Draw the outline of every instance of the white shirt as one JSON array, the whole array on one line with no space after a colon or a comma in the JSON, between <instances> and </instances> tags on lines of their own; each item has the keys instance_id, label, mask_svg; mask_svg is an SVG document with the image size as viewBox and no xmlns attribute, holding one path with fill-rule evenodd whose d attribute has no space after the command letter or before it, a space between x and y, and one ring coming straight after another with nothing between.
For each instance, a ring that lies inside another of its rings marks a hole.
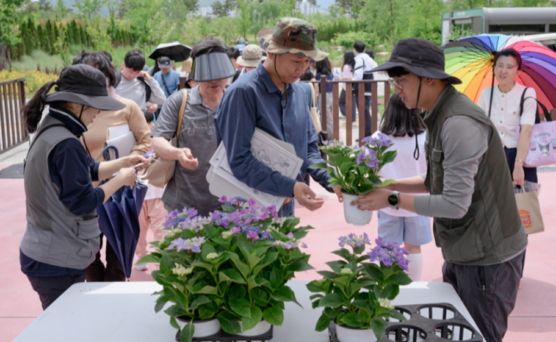
<instances>
[{"instance_id":1,"label":"white shirt","mask_svg":"<svg viewBox=\"0 0 556 342\"><path fill-rule=\"evenodd\" d=\"M354 77L353 75L353 80L363 80L363 74L369 71L378 66L378 65L367 53L363 52L355 56L355 66L353 71ZM366 97L372 94L365 92Z\"/></svg>"},{"instance_id":2,"label":"white shirt","mask_svg":"<svg viewBox=\"0 0 556 342\"><path fill-rule=\"evenodd\" d=\"M386 164L382 169L379 174L384 180L389 179L401 179L421 175L427 172L425 149L426 131L418 136L419 150L419 159L415 160L413 156L415 148L415 136L396 137L390 136L388 137L395 143L387 150L397 150L397 155L393 162ZM397 210L389 208L380 209L385 213L391 216L402 217L413 217L419 216L415 213L401 209ZM379 130L372 135L377 136Z\"/></svg>"},{"instance_id":3,"label":"white shirt","mask_svg":"<svg viewBox=\"0 0 556 342\"><path fill-rule=\"evenodd\" d=\"M146 101L146 88L142 81L136 78L129 80L122 76L121 80L116 89L116 94L124 98L132 100L143 110L150 104L164 104L166 97L158 82L152 77L146 82L151 88L151 96L149 102Z\"/></svg>"},{"instance_id":4,"label":"white shirt","mask_svg":"<svg viewBox=\"0 0 556 342\"><path fill-rule=\"evenodd\" d=\"M346 64L347 65L344 65L342 69L342 73L341 77L343 78L352 79L353 75L353 71L350 65ZM345 90L346 88L346 83L342 82L343 83L340 83L341 88Z\"/></svg>"},{"instance_id":5,"label":"white shirt","mask_svg":"<svg viewBox=\"0 0 556 342\"><path fill-rule=\"evenodd\" d=\"M513 88L507 93L502 93L496 85L494 88L494 92L492 100L491 114L490 118L497 130L503 143L506 148L516 148L518 143L518 137L517 133L520 125L534 125L537 102L532 99L526 99L524 103L523 113L520 119L520 103L523 92L526 87L516 82ZM488 117L491 92L492 86L483 90L478 101L478 105L484 110ZM528 88L524 98L532 97L536 99L536 92L534 88Z\"/></svg>"}]
</instances>

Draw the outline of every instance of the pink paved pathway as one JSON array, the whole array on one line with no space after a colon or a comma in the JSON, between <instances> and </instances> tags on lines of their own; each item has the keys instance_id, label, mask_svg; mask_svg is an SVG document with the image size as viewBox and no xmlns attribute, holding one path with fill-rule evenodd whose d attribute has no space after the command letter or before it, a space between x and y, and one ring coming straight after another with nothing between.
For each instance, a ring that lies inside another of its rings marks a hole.
<instances>
[{"instance_id":1,"label":"pink paved pathway","mask_svg":"<svg viewBox=\"0 0 556 342\"><path fill-rule=\"evenodd\" d=\"M556 188L556 173L539 173L540 182L543 187L540 195L541 207L547 232L530 236L523 285L519 293L516 307L510 318L509 329L504 342L541 341L556 341L556 271L553 265L554 254L552 253L556 247L556 231L552 228L556 218L553 199ZM12 341L17 335L41 313L40 301L19 269L18 249L25 227L25 207L23 187L23 179L0 179L0 256L0 342ZM376 235L376 214L370 225L362 228L348 225L344 221L342 208L333 195L323 192L319 186L314 186L315 190L327 197L327 201L320 211L310 212L301 207L296 208L298 216L302 218L302 223L316 227L307 237L308 251L311 255L311 264L318 270L326 269L325 262L334 259L334 255L329 253L337 248L337 237L353 232L359 234L366 232L374 239ZM432 243L423 247L424 261L423 281L441 281L441 274L442 257L439 249ZM151 281L150 271L142 272L134 270L131 281ZM318 278L315 271L300 273L296 279L307 280Z\"/></svg>"}]
</instances>

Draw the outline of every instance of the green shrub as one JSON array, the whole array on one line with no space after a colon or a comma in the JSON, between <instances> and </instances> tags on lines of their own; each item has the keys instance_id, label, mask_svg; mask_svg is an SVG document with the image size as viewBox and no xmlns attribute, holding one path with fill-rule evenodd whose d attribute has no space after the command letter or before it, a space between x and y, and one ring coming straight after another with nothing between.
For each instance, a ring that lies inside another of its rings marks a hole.
<instances>
[{"instance_id":1,"label":"green shrub","mask_svg":"<svg viewBox=\"0 0 556 342\"><path fill-rule=\"evenodd\" d=\"M59 56L50 55L41 50L34 50L29 57L29 55L23 56L20 61L14 62L12 64L14 70L21 71L27 71L36 70L40 67L40 71L44 71L47 69L51 72L60 72L66 64Z\"/></svg>"},{"instance_id":2,"label":"green shrub","mask_svg":"<svg viewBox=\"0 0 556 342\"><path fill-rule=\"evenodd\" d=\"M353 43L358 40L364 42L367 48L373 49L374 47L378 45L379 40L377 36L370 32L355 32L351 31L346 33L339 33L335 35L333 41L336 45L345 47L347 49L353 49Z\"/></svg>"}]
</instances>

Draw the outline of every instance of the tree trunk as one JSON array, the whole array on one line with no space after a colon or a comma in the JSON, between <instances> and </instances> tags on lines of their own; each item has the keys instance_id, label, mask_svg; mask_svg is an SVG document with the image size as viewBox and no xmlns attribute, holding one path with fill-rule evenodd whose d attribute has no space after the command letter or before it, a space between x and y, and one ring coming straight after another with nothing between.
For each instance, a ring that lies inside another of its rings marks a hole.
<instances>
[{"instance_id":1,"label":"tree trunk","mask_svg":"<svg viewBox=\"0 0 556 342\"><path fill-rule=\"evenodd\" d=\"M7 60L9 68L8 71L12 72L11 56L10 50L11 51L10 47L8 47L7 50Z\"/></svg>"},{"instance_id":2,"label":"tree trunk","mask_svg":"<svg viewBox=\"0 0 556 342\"><path fill-rule=\"evenodd\" d=\"M0 71L4 70L6 66L6 62L7 60L6 55L7 45L0 45Z\"/></svg>"}]
</instances>

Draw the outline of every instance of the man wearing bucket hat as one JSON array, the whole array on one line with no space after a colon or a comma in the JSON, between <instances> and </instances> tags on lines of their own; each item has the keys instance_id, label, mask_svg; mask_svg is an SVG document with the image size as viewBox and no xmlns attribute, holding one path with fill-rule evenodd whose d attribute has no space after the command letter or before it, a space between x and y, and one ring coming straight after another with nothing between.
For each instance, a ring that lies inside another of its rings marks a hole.
<instances>
[{"instance_id":1,"label":"man wearing bucket hat","mask_svg":"<svg viewBox=\"0 0 556 342\"><path fill-rule=\"evenodd\" d=\"M44 84L22 110L24 121L29 132L37 132L32 142L26 159L24 181L27 212L27 227L20 245L20 258L21 270L28 278L33 288L39 295L44 310L74 283L85 281L85 268L94 260L99 248L101 234L95 209L122 186L135 184L136 170L127 167L147 160L141 156L130 156L111 161L99 163L94 161L79 139L96 116L102 110L122 110L125 105L107 95L106 78L102 72L88 65L80 64L63 69L58 80ZM93 188L92 181L110 178L118 170L117 176L97 188ZM48 115L41 121L45 104L50 104ZM57 91L47 95L55 84Z\"/></svg>"},{"instance_id":2,"label":"man wearing bucket hat","mask_svg":"<svg viewBox=\"0 0 556 342\"><path fill-rule=\"evenodd\" d=\"M244 75L229 87L218 110L216 122L218 136L225 146L230 167L235 177L249 186L265 193L290 199L294 196L300 204L311 210L319 209L324 203L303 181L303 176L307 171L320 184L327 187L329 176L327 171L308 169L309 165L322 161L317 144L317 136L310 115L306 94L301 85L295 83L306 70L311 60L322 60L327 54L315 48L315 37L318 30L311 24L298 18L281 18L273 31L266 30L267 35L262 38L262 48L267 51L268 56L264 63L258 64L256 69ZM298 157L304 161L297 179L288 178L259 162L251 153L251 141L255 128L259 128L278 139L293 144ZM293 215L294 202L284 203L280 211L281 216ZM333 188L341 200L340 187Z\"/></svg>"},{"instance_id":3,"label":"man wearing bucket hat","mask_svg":"<svg viewBox=\"0 0 556 342\"><path fill-rule=\"evenodd\" d=\"M437 245L441 247L445 262L443 266L443 280L452 284L488 342L501 342L507 328L507 320L515 304L519 281L522 275L522 263L527 242L515 201L511 177L507 167L502 143L495 127L478 106L451 85L462 82L444 72L444 56L442 50L427 40L415 38L399 40L394 48L390 60L372 71L388 71L393 86L408 108L421 108L426 110L424 120L427 126L426 158L427 156L427 175L400 180L387 189L378 189L353 201L363 209L375 210L387 207L406 209L421 215L434 217L434 234ZM429 192L428 196L416 196L408 193Z\"/></svg>"},{"instance_id":4,"label":"man wearing bucket hat","mask_svg":"<svg viewBox=\"0 0 556 342\"><path fill-rule=\"evenodd\" d=\"M234 75L235 70L227 54L227 49L223 42L214 38L204 38L193 46L191 54L193 60L190 78L199 85L187 91L186 95L180 90L169 97L163 107L152 133L152 146L155 153L162 158L179 161L174 174L166 186L162 200L169 213L176 209L180 210L185 207L198 209L199 214L205 216L211 212L221 208L218 198L210 193L206 175L210 167L209 161L216 150L216 136L214 124L214 117L223 95L228 79ZM183 101L186 101L181 127L178 127L180 109ZM176 135L176 131L180 131L177 148L168 141Z\"/></svg>"},{"instance_id":5,"label":"man wearing bucket hat","mask_svg":"<svg viewBox=\"0 0 556 342\"><path fill-rule=\"evenodd\" d=\"M236 81L240 76L248 72L253 70L264 60L261 48L257 45L251 44L246 46L241 56L239 56L236 63L244 68L239 69L232 81L232 83Z\"/></svg>"}]
</instances>

